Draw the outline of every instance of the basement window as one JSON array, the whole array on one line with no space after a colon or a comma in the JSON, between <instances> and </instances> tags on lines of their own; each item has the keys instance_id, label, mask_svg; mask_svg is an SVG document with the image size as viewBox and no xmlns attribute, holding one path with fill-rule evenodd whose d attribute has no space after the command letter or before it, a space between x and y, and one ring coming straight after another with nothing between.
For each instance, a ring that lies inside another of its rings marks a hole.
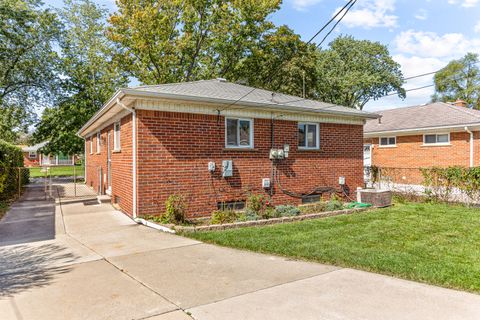
<instances>
[{"instance_id":1,"label":"basement window","mask_svg":"<svg viewBox=\"0 0 480 320\"><path fill-rule=\"evenodd\" d=\"M302 204L305 204L319 202L321 199L321 195L319 194L314 194L312 195L303 196L302 199Z\"/></svg>"},{"instance_id":2,"label":"basement window","mask_svg":"<svg viewBox=\"0 0 480 320\"><path fill-rule=\"evenodd\" d=\"M253 148L253 127L251 119L226 118L225 121L225 142L227 148Z\"/></svg>"},{"instance_id":3,"label":"basement window","mask_svg":"<svg viewBox=\"0 0 480 320\"><path fill-rule=\"evenodd\" d=\"M220 210L232 210L237 211L242 210L245 208L246 202L243 200L239 201L233 201L217 202L217 208Z\"/></svg>"}]
</instances>

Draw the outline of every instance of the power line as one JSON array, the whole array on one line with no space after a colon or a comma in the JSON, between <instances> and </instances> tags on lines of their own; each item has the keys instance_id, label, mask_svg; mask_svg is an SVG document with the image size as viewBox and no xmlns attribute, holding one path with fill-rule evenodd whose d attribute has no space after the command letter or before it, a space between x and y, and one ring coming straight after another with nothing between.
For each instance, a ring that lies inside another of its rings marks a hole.
<instances>
[{"instance_id":1,"label":"power line","mask_svg":"<svg viewBox=\"0 0 480 320\"><path fill-rule=\"evenodd\" d=\"M334 15L327 23L308 40L307 45L311 43L332 21L342 12L348 7L346 6L350 6L349 8L357 1L355 0L349 0L341 9L341 10ZM258 88L252 88L252 89L242 96L221 110L218 110L219 112L224 111L232 106L236 104L255 91ZM288 60L283 60L278 68L275 69L273 73L269 76L265 82L270 82L275 75L280 71L283 64L290 61L295 55L294 53ZM345 16L345 14L341 17ZM348 13L348 8L347 11Z\"/></svg>"},{"instance_id":2,"label":"power line","mask_svg":"<svg viewBox=\"0 0 480 320\"><path fill-rule=\"evenodd\" d=\"M342 20L348 12L356 2L358 0L354 0L346 10L340 18L334 25L317 46L317 48L321 47L321 46L323 43L327 38L333 31L336 27Z\"/></svg>"}]
</instances>

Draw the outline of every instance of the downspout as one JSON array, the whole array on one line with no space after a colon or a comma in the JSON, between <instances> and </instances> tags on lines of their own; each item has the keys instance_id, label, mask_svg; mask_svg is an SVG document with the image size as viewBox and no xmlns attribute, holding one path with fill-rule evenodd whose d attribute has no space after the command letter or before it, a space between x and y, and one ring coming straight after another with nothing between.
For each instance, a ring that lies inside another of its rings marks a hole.
<instances>
[{"instance_id":1,"label":"downspout","mask_svg":"<svg viewBox=\"0 0 480 320\"><path fill-rule=\"evenodd\" d=\"M474 135L472 131L467 127L464 128L467 133L469 133L470 137L470 153L469 166L472 167L474 166Z\"/></svg>"},{"instance_id":2,"label":"downspout","mask_svg":"<svg viewBox=\"0 0 480 320\"><path fill-rule=\"evenodd\" d=\"M132 173L133 177L132 182L132 194L133 192L132 199L132 218L137 222L137 148L136 125L136 111L134 108L130 108L123 104L119 98L117 98L117 103L122 107L132 113L132 118L132 167L133 165Z\"/></svg>"},{"instance_id":3,"label":"downspout","mask_svg":"<svg viewBox=\"0 0 480 320\"><path fill-rule=\"evenodd\" d=\"M86 138L84 138L84 181L86 185L88 185L87 181L87 153Z\"/></svg>"}]
</instances>

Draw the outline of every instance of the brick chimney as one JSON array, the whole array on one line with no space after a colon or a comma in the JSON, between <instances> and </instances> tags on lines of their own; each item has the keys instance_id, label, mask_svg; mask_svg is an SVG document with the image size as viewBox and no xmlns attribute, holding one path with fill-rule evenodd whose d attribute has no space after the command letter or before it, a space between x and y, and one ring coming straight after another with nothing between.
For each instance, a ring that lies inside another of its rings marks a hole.
<instances>
[{"instance_id":1,"label":"brick chimney","mask_svg":"<svg viewBox=\"0 0 480 320\"><path fill-rule=\"evenodd\" d=\"M452 103L455 106L463 107L467 107L467 102L463 100L459 99L456 100L456 101Z\"/></svg>"}]
</instances>

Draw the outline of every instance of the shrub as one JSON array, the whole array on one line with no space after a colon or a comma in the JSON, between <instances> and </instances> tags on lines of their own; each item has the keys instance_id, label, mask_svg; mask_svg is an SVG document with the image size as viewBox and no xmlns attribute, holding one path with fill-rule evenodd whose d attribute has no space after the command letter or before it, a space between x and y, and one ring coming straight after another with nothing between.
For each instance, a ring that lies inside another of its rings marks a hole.
<instances>
[{"instance_id":1,"label":"shrub","mask_svg":"<svg viewBox=\"0 0 480 320\"><path fill-rule=\"evenodd\" d=\"M242 213L240 214L238 220L241 221L252 221L257 220L260 218L257 213L249 209L247 209Z\"/></svg>"},{"instance_id":2,"label":"shrub","mask_svg":"<svg viewBox=\"0 0 480 320\"><path fill-rule=\"evenodd\" d=\"M18 147L8 143L0 139L0 199L7 199L9 198L18 191L18 178L22 179L21 185L28 183L28 176L18 171L17 167L23 167L23 155L22 150Z\"/></svg>"},{"instance_id":3,"label":"shrub","mask_svg":"<svg viewBox=\"0 0 480 320\"><path fill-rule=\"evenodd\" d=\"M230 223L234 222L239 218L239 214L233 210L217 210L212 213L211 220L211 224L219 224Z\"/></svg>"},{"instance_id":4,"label":"shrub","mask_svg":"<svg viewBox=\"0 0 480 320\"><path fill-rule=\"evenodd\" d=\"M332 198L327 202L325 209L327 211L332 211L339 210L343 209L343 204L340 200L339 197L334 194L330 197Z\"/></svg>"},{"instance_id":5,"label":"shrub","mask_svg":"<svg viewBox=\"0 0 480 320\"><path fill-rule=\"evenodd\" d=\"M252 215L253 213L257 215L263 219L267 219L275 216L274 208L270 206L268 199L266 196L259 194L250 194L248 198L247 199L247 204L246 211L250 211Z\"/></svg>"},{"instance_id":6,"label":"shrub","mask_svg":"<svg viewBox=\"0 0 480 320\"><path fill-rule=\"evenodd\" d=\"M165 213L161 217L162 223L184 223L186 216L186 209L185 198L180 195L170 195L166 201L165 205L166 209Z\"/></svg>"},{"instance_id":7,"label":"shrub","mask_svg":"<svg viewBox=\"0 0 480 320\"><path fill-rule=\"evenodd\" d=\"M278 205L280 206L276 206L275 211L276 209L277 216L281 217L296 216L300 214L301 212L299 208L295 206L291 205Z\"/></svg>"},{"instance_id":8,"label":"shrub","mask_svg":"<svg viewBox=\"0 0 480 320\"><path fill-rule=\"evenodd\" d=\"M321 212L325 211L327 203L325 202L318 202L316 203L306 204L299 207L300 211L304 214L318 213Z\"/></svg>"}]
</instances>

